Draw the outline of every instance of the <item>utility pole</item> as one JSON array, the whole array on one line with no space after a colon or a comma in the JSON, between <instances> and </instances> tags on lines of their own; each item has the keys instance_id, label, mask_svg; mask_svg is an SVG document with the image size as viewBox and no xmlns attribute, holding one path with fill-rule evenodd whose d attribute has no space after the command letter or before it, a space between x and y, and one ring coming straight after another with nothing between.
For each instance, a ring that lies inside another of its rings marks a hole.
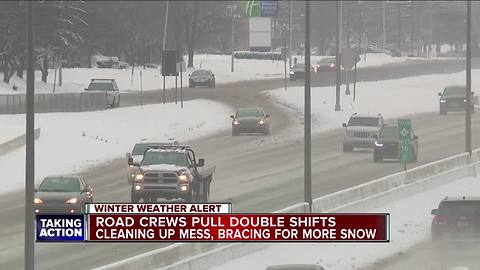
<instances>
[{"instance_id":1,"label":"utility pole","mask_svg":"<svg viewBox=\"0 0 480 270\"><path fill-rule=\"evenodd\" d=\"M340 43L339 38L340 40L340 23L341 25L340 16L340 12L339 1L336 1L336 13L337 17L336 32L336 80L336 94L335 111L339 111L341 110L340 103L340 93L341 77L340 62L341 64L339 49Z\"/></svg>"},{"instance_id":2,"label":"utility pole","mask_svg":"<svg viewBox=\"0 0 480 270\"><path fill-rule=\"evenodd\" d=\"M386 1L384 0L382 1L383 5L383 10L382 23L383 41L383 48L385 51L386 47Z\"/></svg>"},{"instance_id":3,"label":"utility pole","mask_svg":"<svg viewBox=\"0 0 480 270\"><path fill-rule=\"evenodd\" d=\"M349 2L346 2L346 9L347 15L346 13L347 19L346 44L348 49L350 49L350 7ZM350 95L349 83L350 81L350 72L351 68L347 69L345 69L346 73L345 72L346 78L346 84L345 95Z\"/></svg>"},{"instance_id":4,"label":"utility pole","mask_svg":"<svg viewBox=\"0 0 480 270\"><path fill-rule=\"evenodd\" d=\"M163 42L162 49L164 50L166 49L166 45L167 29L168 22L169 4L169 0L167 0L166 3L165 19L163 35Z\"/></svg>"},{"instance_id":5,"label":"utility pole","mask_svg":"<svg viewBox=\"0 0 480 270\"><path fill-rule=\"evenodd\" d=\"M397 3L397 7L398 23L398 31L397 35L398 41L398 45L397 43L399 53L401 53L401 3Z\"/></svg>"},{"instance_id":6,"label":"utility pole","mask_svg":"<svg viewBox=\"0 0 480 270\"><path fill-rule=\"evenodd\" d=\"M289 59L289 67L293 66L292 65L292 28L293 10L293 1L291 0L289 0L289 45L288 49Z\"/></svg>"},{"instance_id":7,"label":"utility pole","mask_svg":"<svg viewBox=\"0 0 480 270\"><path fill-rule=\"evenodd\" d=\"M466 106L465 110L466 120L466 150L471 156L472 152L471 133L471 92L471 1L467 1L467 12L466 33L467 37L466 39L467 43L466 62Z\"/></svg>"},{"instance_id":8,"label":"utility pole","mask_svg":"<svg viewBox=\"0 0 480 270\"><path fill-rule=\"evenodd\" d=\"M310 6L309 1L305 1L305 44L304 48L305 56L305 85L304 92L305 90L304 120L305 118L304 125L304 198L305 202L309 204L309 210L310 214L312 210L312 201L311 178L311 95L310 74L311 76L310 63Z\"/></svg>"},{"instance_id":9,"label":"utility pole","mask_svg":"<svg viewBox=\"0 0 480 270\"><path fill-rule=\"evenodd\" d=\"M25 180L25 206L24 251L24 269L29 270L34 270L35 247L34 236L35 232L34 225L34 200L35 160L34 149L35 151L34 130L34 81L35 79L34 68L35 24L35 1L27 1L27 71L27 82L26 105L26 157Z\"/></svg>"},{"instance_id":10,"label":"utility pole","mask_svg":"<svg viewBox=\"0 0 480 270\"><path fill-rule=\"evenodd\" d=\"M411 22L410 44L411 42L410 51L410 55L413 56L414 48L414 1L410 1Z\"/></svg>"},{"instance_id":11,"label":"utility pole","mask_svg":"<svg viewBox=\"0 0 480 270\"><path fill-rule=\"evenodd\" d=\"M235 13L233 5L232 7L232 15L231 13L232 18L232 22L231 37L231 72L234 72L234 60L235 42Z\"/></svg>"}]
</instances>

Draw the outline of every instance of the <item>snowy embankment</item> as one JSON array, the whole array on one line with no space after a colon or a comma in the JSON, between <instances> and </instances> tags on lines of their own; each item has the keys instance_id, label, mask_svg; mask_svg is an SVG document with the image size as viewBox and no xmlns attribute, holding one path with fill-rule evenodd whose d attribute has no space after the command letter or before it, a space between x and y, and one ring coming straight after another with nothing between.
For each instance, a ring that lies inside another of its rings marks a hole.
<instances>
[{"instance_id":1,"label":"snowy embankment","mask_svg":"<svg viewBox=\"0 0 480 270\"><path fill-rule=\"evenodd\" d=\"M341 88L341 112L334 111L335 105L335 86L323 87L315 87L311 89L312 119L312 131L318 132L341 127L341 123L346 122L352 113L356 112L360 114L373 114L382 113L385 118L394 118L402 116L428 112L438 111L439 103L438 93L443 91L446 86L460 84L465 84L465 72L450 74L438 74L404 78L400 79L357 83L356 90L356 101L353 103L353 85L350 85L351 95L345 95L345 84ZM304 102L304 87L290 87L286 92L283 88L264 92L269 98L278 103L292 109L303 118ZM472 81L472 90L476 91L476 95L480 94L480 82ZM480 77L480 70L472 70L472 77Z\"/></svg>"},{"instance_id":2,"label":"snowy embankment","mask_svg":"<svg viewBox=\"0 0 480 270\"><path fill-rule=\"evenodd\" d=\"M231 108L216 102L204 100L193 100L185 103L185 108L181 109L179 105L171 104L145 105L142 110L138 107L121 108L103 111L76 113L54 113L36 114L35 127L41 129L41 134L35 145L35 174L37 182L47 175L78 172L112 159L124 157L125 153L131 150L134 144L143 139L152 141L167 142L169 138L174 138L180 142L216 133L229 126L230 122L227 116L231 113ZM8 177L0 181L0 193L23 187L24 183L25 153L25 146L20 149L0 157L0 171L8 172ZM25 115L0 115L0 126L16 130L24 129L25 124Z\"/></svg>"},{"instance_id":3,"label":"snowy embankment","mask_svg":"<svg viewBox=\"0 0 480 270\"><path fill-rule=\"evenodd\" d=\"M88 85L91 78L115 78L121 92L140 91L141 85L144 91L163 89L163 79L160 68L150 68L144 69L140 67L136 67L133 71L132 76L132 68L123 70L119 69L77 68L63 69L62 73L63 83L61 88L56 85L55 93L58 93L83 91ZM217 55L199 54L194 57L194 68L211 70L215 75L216 83L224 83L248 80L253 80L273 78L280 78L284 76L284 66L283 61L260 60L246 59L235 59L234 72L231 72L231 55ZM362 60L359 62L358 67L376 66L385 64L403 62L412 58L402 57L392 57L388 55L379 53L375 54L367 54L366 61ZM24 93L26 84L24 79L13 76L8 85L0 81L0 94L7 94ZM36 78L35 87L37 93L53 93L54 71L52 68L49 72L47 83L41 82L41 75L40 71L36 71ZM189 68L183 75L183 86L188 88L188 75L195 69ZM173 88L175 85L175 77L166 77L166 88ZM325 56L312 56L312 64L314 64ZM304 58L297 56L299 62L303 62ZM140 70L142 74L142 85L140 82ZM15 85L18 89L16 91L11 88ZM178 87L180 87L180 78L178 78ZM3 74L0 74L0 79L3 79ZM57 75L57 85L58 83L58 73Z\"/></svg>"},{"instance_id":4,"label":"snowy embankment","mask_svg":"<svg viewBox=\"0 0 480 270\"><path fill-rule=\"evenodd\" d=\"M406 251L416 244L429 240L432 217L429 210L436 208L441 199L448 195L469 195L478 196L480 188L480 178L465 178L433 189L429 191L414 195L376 209L366 209L365 212L378 213L390 212L390 227L391 239L390 243L343 243L287 244L272 245L270 247L219 266L211 268L211 270L219 270L223 269L236 270L246 269L253 270L265 270L268 265L289 264L319 264L327 270L331 269L342 270L369 267L376 262L384 258L399 254Z\"/></svg>"}]
</instances>

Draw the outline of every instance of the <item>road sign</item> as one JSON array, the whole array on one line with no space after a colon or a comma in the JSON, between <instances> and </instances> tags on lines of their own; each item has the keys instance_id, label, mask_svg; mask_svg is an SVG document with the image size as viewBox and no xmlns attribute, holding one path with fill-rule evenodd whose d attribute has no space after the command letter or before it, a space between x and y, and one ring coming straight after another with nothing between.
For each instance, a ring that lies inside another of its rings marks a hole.
<instances>
[{"instance_id":1,"label":"road sign","mask_svg":"<svg viewBox=\"0 0 480 270\"><path fill-rule=\"evenodd\" d=\"M411 161L412 157L411 138L412 138L411 131L411 120L409 119L399 119L398 122L399 141L398 152L398 156L401 163L406 163Z\"/></svg>"},{"instance_id":2,"label":"road sign","mask_svg":"<svg viewBox=\"0 0 480 270\"><path fill-rule=\"evenodd\" d=\"M350 69L355 65L356 61L356 55L355 51L351 48L343 48L341 54L341 59L340 57L342 67L345 69Z\"/></svg>"},{"instance_id":3,"label":"road sign","mask_svg":"<svg viewBox=\"0 0 480 270\"><path fill-rule=\"evenodd\" d=\"M278 1L270 0L244 0L239 2L241 7L240 10L241 17L278 17Z\"/></svg>"}]
</instances>

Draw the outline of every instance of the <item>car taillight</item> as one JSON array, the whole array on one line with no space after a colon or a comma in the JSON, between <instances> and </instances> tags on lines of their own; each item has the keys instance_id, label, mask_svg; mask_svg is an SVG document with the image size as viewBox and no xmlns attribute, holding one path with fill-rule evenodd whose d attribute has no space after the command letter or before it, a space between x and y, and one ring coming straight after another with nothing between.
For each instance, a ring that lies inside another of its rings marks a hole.
<instances>
[{"instance_id":1,"label":"car taillight","mask_svg":"<svg viewBox=\"0 0 480 270\"><path fill-rule=\"evenodd\" d=\"M434 224L438 225L442 225L447 224L448 218L446 216L438 215L434 217L433 222Z\"/></svg>"}]
</instances>

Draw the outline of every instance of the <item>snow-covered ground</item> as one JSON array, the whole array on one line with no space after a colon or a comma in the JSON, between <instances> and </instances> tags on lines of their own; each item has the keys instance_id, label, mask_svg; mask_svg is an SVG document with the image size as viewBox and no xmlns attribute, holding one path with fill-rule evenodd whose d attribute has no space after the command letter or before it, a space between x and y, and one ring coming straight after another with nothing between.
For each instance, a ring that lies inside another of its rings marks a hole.
<instances>
[{"instance_id":1,"label":"snow-covered ground","mask_svg":"<svg viewBox=\"0 0 480 270\"><path fill-rule=\"evenodd\" d=\"M386 205L377 209L366 209L366 212L390 212L391 243L341 243L277 244L255 253L237 259L216 267L211 268L211 270L241 270L245 269L254 270L265 270L268 265L289 264L319 264L327 270L355 269L372 266L375 262L387 257L399 254L406 251L413 246L430 238L430 226L432 219L430 210L437 207L440 200L449 195L480 195L480 178L465 178L436 188L426 192L420 193Z\"/></svg>"},{"instance_id":2,"label":"snow-covered ground","mask_svg":"<svg viewBox=\"0 0 480 270\"><path fill-rule=\"evenodd\" d=\"M160 68L152 69L135 68L132 77L132 69L121 70L117 69L81 68L76 68L68 69L64 68L62 73L63 83L61 88L56 85L55 93L83 91L88 85L91 78L111 78L116 79L118 86L122 92L135 91L140 91L141 85L145 91L150 90L155 90L163 88L163 79ZM282 61L243 59L235 59L234 72L231 72L231 55L217 55L199 54L194 57L194 65L195 69L210 69L215 75L217 83L223 83L247 80L252 80L270 78L278 78L284 76L284 65ZM413 58L401 57L393 57L381 53L373 54L366 55L366 62L362 58L357 67L376 66L391 63L402 62ZM6 84L0 81L0 94L12 94L25 92L25 80L21 79L14 75L11 79L10 84ZM36 79L35 88L37 93L53 93L54 70L50 69L47 83L41 82L41 75L40 71L36 71ZM173 88L175 85L175 77L166 77L166 88ZM183 76L183 85L188 87L188 74L194 70L189 68ZM325 56L312 56L312 65ZM300 56L296 56L299 62L303 62L305 60ZM15 91L11 88L15 85L19 88ZM142 74L142 85L140 82L140 70ZM180 78L178 78L178 87L180 87ZM0 78L3 79L3 74L0 74ZM59 75L57 73L57 85Z\"/></svg>"},{"instance_id":3,"label":"snow-covered ground","mask_svg":"<svg viewBox=\"0 0 480 270\"><path fill-rule=\"evenodd\" d=\"M103 111L76 113L54 113L36 114L35 127L41 129L40 138L36 141L35 158L36 162L35 173L37 182L49 174L74 173L102 163L111 159L124 157L125 153L131 150L134 144L143 139L165 142L172 138L182 141L209 135L229 127L230 123L228 116L231 112L231 108L216 102L205 100L192 100L185 103L184 109L174 104L167 104L145 105L142 110L138 107L121 108ZM0 193L23 187L24 182L25 154L25 147L0 157L0 171L8 172L8 177L3 177L0 181ZM0 126L12 129L19 129L25 127L25 115L0 115Z\"/></svg>"},{"instance_id":4,"label":"snow-covered ground","mask_svg":"<svg viewBox=\"0 0 480 270\"><path fill-rule=\"evenodd\" d=\"M318 132L341 127L341 123L346 122L352 113L371 114L382 113L386 119L426 112L438 111L439 101L438 92L442 92L445 86L460 84L465 84L465 72L450 74L438 74L404 78L400 79L357 83L356 92L356 101L353 103L353 85L350 85L351 95L345 95L345 84L341 88L341 111L335 112L335 86L323 87L315 87L311 89L312 119L312 130ZM268 96L276 102L294 110L303 118L304 102L304 87L291 87L286 92L283 88L264 92ZM477 89L476 94L480 94L480 81L472 80L472 91ZM472 78L480 76L480 70L472 70Z\"/></svg>"}]
</instances>

